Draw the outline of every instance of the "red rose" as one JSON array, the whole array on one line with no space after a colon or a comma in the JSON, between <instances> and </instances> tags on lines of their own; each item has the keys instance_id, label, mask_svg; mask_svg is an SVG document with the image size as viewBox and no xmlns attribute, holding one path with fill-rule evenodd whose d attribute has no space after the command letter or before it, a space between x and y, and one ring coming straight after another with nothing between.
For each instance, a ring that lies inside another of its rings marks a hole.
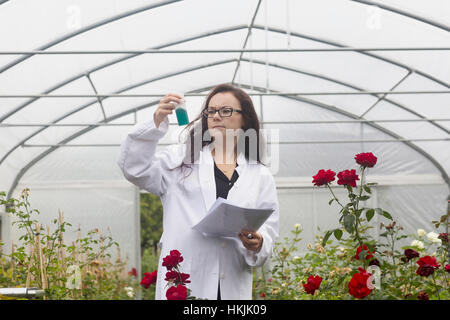
<instances>
[{"instance_id":1,"label":"red rose","mask_svg":"<svg viewBox=\"0 0 450 320\"><path fill-rule=\"evenodd\" d=\"M421 291L420 293L419 291L418 298L418 299L423 300L429 300L429 297L427 293L425 292L427 291Z\"/></svg>"},{"instance_id":2,"label":"red rose","mask_svg":"<svg viewBox=\"0 0 450 320\"><path fill-rule=\"evenodd\" d=\"M419 253L416 251L412 249L406 249L404 252L404 254L408 261L412 260L411 259L419 257Z\"/></svg>"},{"instance_id":3,"label":"red rose","mask_svg":"<svg viewBox=\"0 0 450 320\"><path fill-rule=\"evenodd\" d=\"M147 290L149 286L156 283L157 277L157 270L155 270L151 273L147 273L149 272L144 273L144 276L140 283L140 285L144 286Z\"/></svg>"},{"instance_id":4,"label":"red rose","mask_svg":"<svg viewBox=\"0 0 450 320\"><path fill-rule=\"evenodd\" d=\"M442 240L442 242L448 243L449 241L449 237L448 233L440 233L438 237L438 238Z\"/></svg>"},{"instance_id":5,"label":"red rose","mask_svg":"<svg viewBox=\"0 0 450 320\"><path fill-rule=\"evenodd\" d=\"M172 250L169 255L166 256L163 260L162 266L164 266L168 269L166 270L173 270L171 269L175 267L184 260L183 259L183 258L178 250Z\"/></svg>"},{"instance_id":6,"label":"red rose","mask_svg":"<svg viewBox=\"0 0 450 320\"><path fill-rule=\"evenodd\" d=\"M366 251L365 255L365 260L369 260L369 259L373 258L372 252L370 252L368 248L364 243L362 246L362 250L360 246L357 248L356 255L353 257L357 260L360 260L360 255L363 250Z\"/></svg>"},{"instance_id":7,"label":"red rose","mask_svg":"<svg viewBox=\"0 0 450 320\"><path fill-rule=\"evenodd\" d=\"M306 284L303 284L303 286L306 292L309 294L313 295L316 289L317 290L318 290L323 279L319 276L317 276L313 277L312 275L308 277L307 282Z\"/></svg>"},{"instance_id":8,"label":"red rose","mask_svg":"<svg viewBox=\"0 0 450 320\"><path fill-rule=\"evenodd\" d=\"M445 265L445 269L449 274L450 272L450 264L446 264L448 265Z\"/></svg>"},{"instance_id":9,"label":"red rose","mask_svg":"<svg viewBox=\"0 0 450 320\"><path fill-rule=\"evenodd\" d=\"M132 268L132 270L128 272L128 274L134 276L136 279L137 275L137 271L136 268Z\"/></svg>"},{"instance_id":10,"label":"red rose","mask_svg":"<svg viewBox=\"0 0 450 320\"><path fill-rule=\"evenodd\" d=\"M188 280L187 279L191 276L189 275L190 274L180 273L176 271L168 271L166 274L166 276L165 280L167 281L171 281L175 283L175 285L189 283L192 281Z\"/></svg>"},{"instance_id":11,"label":"red rose","mask_svg":"<svg viewBox=\"0 0 450 320\"><path fill-rule=\"evenodd\" d=\"M342 171L337 174L338 180L338 185L349 185L353 187L356 187L356 181L360 179L359 178L354 169L350 170L346 170Z\"/></svg>"},{"instance_id":12,"label":"red rose","mask_svg":"<svg viewBox=\"0 0 450 320\"><path fill-rule=\"evenodd\" d=\"M437 262L435 257L426 256L421 258L417 261L418 266L420 267L416 270L416 274L427 277L434 273L435 269L439 268L440 266Z\"/></svg>"},{"instance_id":13,"label":"red rose","mask_svg":"<svg viewBox=\"0 0 450 320\"><path fill-rule=\"evenodd\" d=\"M350 281L348 285L349 291L350 294L356 298L361 299L367 296L371 293L372 289L369 289L367 285L368 279L370 278L371 274L366 272L363 268L359 268L360 273L355 273Z\"/></svg>"},{"instance_id":14,"label":"red rose","mask_svg":"<svg viewBox=\"0 0 450 320\"><path fill-rule=\"evenodd\" d=\"M313 177L313 184L317 186L321 186L330 183L335 180L335 177L336 173L331 170L328 170L326 171L322 169L318 171L318 173L314 176Z\"/></svg>"},{"instance_id":15,"label":"red rose","mask_svg":"<svg viewBox=\"0 0 450 320\"><path fill-rule=\"evenodd\" d=\"M261 292L260 297L265 298L266 296L264 292Z\"/></svg>"},{"instance_id":16,"label":"red rose","mask_svg":"<svg viewBox=\"0 0 450 320\"><path fill-rule=\"evenodd\" d=\"M180 284L179 285L170 287L167 291L166 294L167 301L168 300L186 300L187 298L187 288L184 286Z\"/></svg>"},{"instance_id":17,"label":"red rose","mask_svg":"<svg viewBox=\"0 0 450 320\"><path fill-rule=\"evenodd\" d=\"M356 155L355 158L356 161L359 165L370 168L375 166L374 165L376 164L377 160L377 158L370 152L366 153L361 153Z\"/></svg>"},{"instance_id":18,"label":"red rose","mask_svg":"<svg viewBox=\"0 0 450 320\"><path fill-rule=\"evenodd\" d=\"M369 266L380 266L380 262L376 259L374 259L369 262Z\"/></svg>"}]
</instances>

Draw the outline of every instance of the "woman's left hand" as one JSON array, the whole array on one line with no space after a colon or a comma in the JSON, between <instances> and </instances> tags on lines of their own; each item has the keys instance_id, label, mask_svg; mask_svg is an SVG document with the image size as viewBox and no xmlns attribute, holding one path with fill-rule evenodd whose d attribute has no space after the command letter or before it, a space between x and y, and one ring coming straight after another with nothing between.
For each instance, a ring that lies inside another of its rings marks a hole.
<instances>
[{"instance_id":1,"label":"woman's left hand","mask_svg":"<svg viewBox=\"0 0 450 320\"><path fill-rule=\"evenodd\" d=\"M242 229L238 236L242 243L245 248L252 251L259 252L261 249L263 241L263 238L261 234L257 232L244 229ZM251 238L248 237L248 235L251 235Z\"/></svg>"}]
</instances>

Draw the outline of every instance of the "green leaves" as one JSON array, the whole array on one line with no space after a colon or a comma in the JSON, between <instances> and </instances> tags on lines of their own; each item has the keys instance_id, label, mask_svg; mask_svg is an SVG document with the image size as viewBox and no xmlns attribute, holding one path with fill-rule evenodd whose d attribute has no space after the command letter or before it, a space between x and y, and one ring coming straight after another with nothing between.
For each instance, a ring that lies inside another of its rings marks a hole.
<instances>
[{"instance_id":1,"label":"green leaves","mask_svg":"<svg viewBox=\"0 0 450 320\"><path fill-rule=\"evenodd\" d=\"M373 217L375 213L375 210L374 209L370 209L366 211L366 218L369 223L370 221Z\"/></svg>"},{"instance_id":2,"label":"green leaves","mask_svg":"<svg viewBox=\"0 0 450 320\"><path fill-rule=\"evenodd\" d=\"M347 232L352 233L353 233L354 230L355 216L351 214L346 214L348 215L344 215L343 220L344 227Z\"/></svg>"},{"instance_id":3,"label":"green leaves","mask_svg":"<svg viewBox=\"0 0 450 320\"><path fill-rule=\"evenodd\" d=\"M439 228L441 224L445 224L444 225L447 223L449 216L449 214L444 214L446 215L441 216L439 221L432 221L433 225L434 223L435 228Z\"/></svg>"},{"instance_id":4,"label":"green leaves","mask_svg":"<svg viewBox=\"0 0 450 320\"><path fill-rule=\"evenodd\" d=\"M325 247L326 245L326 243L331 235L332 235L333 231L329 230L330 231L327 231L322 241L322 246Z\"/></svg>"},{"instance_id":5,"label":"green leaves","mask_svg":"<svg viewBox=\"0 0 450 320\"><path fill-rule=\"evenodd\" d=\"M326 242L329 240L330 236L334 234L334 235L337 240L341 240L341 239L343 235L343 231L340 229L335 229L333 230L329 230L326 232L324 237L322 241L322 246L324 247L326 246Z\"/></svg>"},{"instance_id":6,"label":"green leaves","mask_svg":"<svg viewBox=\"0 0 450 320\"><path fill-rule=\"evenodd\" d=\"M361 196L356 198L361 201L365 201L371 198L369 197L371 196Z\"/></svg>"},{"instance_id":7,"label":"green leaves","mask_svg":"<svg viewBox=\"0 0 450 320\"><path fill-rule=\"evenodd\" d=\"M334 231L334 235L337 240L341 240L343 233L343 231L339 229L335 229Z\"/></svg>"}]
</instances>

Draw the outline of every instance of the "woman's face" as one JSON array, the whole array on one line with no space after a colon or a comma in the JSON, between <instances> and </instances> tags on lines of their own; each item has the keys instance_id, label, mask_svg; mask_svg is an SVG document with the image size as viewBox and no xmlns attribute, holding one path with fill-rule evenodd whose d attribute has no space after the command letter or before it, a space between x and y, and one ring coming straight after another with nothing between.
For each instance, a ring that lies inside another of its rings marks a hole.
<instances>
[{"instance_id":1,"label":"woman's face","mask_svg":"<svg viewBox=\"0 0 450 320\"><path fill-rule=\"evenodd\" d=\"M218 112L214 113L214 117L207 119L208 124L208 128L213 136L218 133L225 134L225 129L241 129L243 126L243 117L241 113L233 111L231 117L221 117ZM217 110L223 107L230 107L234 109L242 110L239 100L230 92L223 92L215 94L210 100L208 107L209 110L213 109Z\"/></svg>"}]
</instances>

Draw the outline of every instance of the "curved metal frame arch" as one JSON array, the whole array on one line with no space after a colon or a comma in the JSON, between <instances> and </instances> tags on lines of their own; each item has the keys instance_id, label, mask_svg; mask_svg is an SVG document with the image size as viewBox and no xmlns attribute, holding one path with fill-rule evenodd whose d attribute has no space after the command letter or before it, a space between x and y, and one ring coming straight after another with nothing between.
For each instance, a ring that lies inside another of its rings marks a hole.
<instances>
[{"instance_id":1,"label":"curved metal frame arch","mask_svg":"<svg viewBox=\"0 0 450 320\"><path fill-rule=\"evenodd\" d=\"M141 55L144 53L140 53L138 54L131 54L111 61L91 69L87 71L71 77L44 91L45 95L64 86L87 75L106 68L116 64ZM161 49L169 46L176 45L182 43L204 38L206 37L247 28L248 27L244 25L240 25L210 32L206 32L192 37L186 38L168 43L152 48L153 49ZM19 106L13 110L0 117L0 123L17 112L26 107L40 98L33 98Z\"/></svg>"},{"instance_id":2,"label":"curved metal frame arch","mask_svg":"<svg viewBox=\"0 0 450 320\"><path fill-rule=\"evenodd\" d=\"M183 1L181 0L169 0L155 4L144 6L137 9L131 10L121 14L115 16L111 18L105 19L98 22L92 24L81 29L67 34L61 37L43 45L35 50L45 50L53 46L86 32L91 30L113 22L136 14L162 6L169 5L176 2ZM21 57L13 61L0 69L0 74L9 69L35 55L26 55L23 57Z\"/></svg>"},{"instance_id":3,"label":"curved metal frame arch","mask_svg":"<svg viewBox=\"0 0 450 320\"><path fill-rule=\"evenodd\" d=\"M146 80L140 82L121 89L115 92L115 94L118 94L152 82L181 74L199 69L213 66L226 63L231 63L236 61L238 59L229 59L207 64L200 66L193 67L179 71L163 75L153 78ZM7 152L0 161L0 166L12 152L20 146L27 142L27 141L41 132L49 126L45 126L40 128L22 140ZM99 102L95 99L59 117L50 123L56 123L66 118L71 115L80 111Z\"/></svg>"},{"instance_id":4,"label":"curved metal frame arch","mask_svg":"<svg viewBox=\"0 0 450 320\"><path fill-rule=\"evenodd\" d=\"M325 104L314 100L301 97L285 96L281 96L293 100L300 101L321 107L331 111L333 111L353 119L362 119L359 116L349 112L336 107ZM430 155L425 151L418 146L411 142L407 141L398 141L406 144L413 149L418 152L433 163L440 172L449 189L450 189L450 178L447 173L441 165ZM375 123L365 123L368 125L398 140L403 138L397 134ZM240 86L246 89L251 89L251 86L245 84ZM265 88L252 87L258 91L264 91ZM275 90L269 90L273 92Z\"/></svg>"},{"instance_id":5,"label":"curved metal frame arch","mask_svg":"<svg viewBox=\"0 0 450 320\"><path fill-rule=\"evenodd\" d=\"M388 58L382 57L370 52L354 50L354 52L361 54L366 55L371 57L408 70L420 75L430 80L446 87L450 89L450 84L446 82L424 72L419 70L420 69L413 68L400 62ZM318 38L295 32L291 32L290 35L293 36L333 46L340 48L345 48L347 47L336 42L331 41ZM284 30L276 28L270 28L269 26L268 31L284 34L286 33ZM256 29L265 30L264 26L254 25L252 29Z\"/></svg>"},{"instance_id":6,"label":"curved metal frame arch","mask_svg":"<svg viewBox=\"0 0 450 320\"><path fill-rule=\"evenodd\" d=\"M337 79L333 79L327 76L321 75L316 73L308 72L302 70L271 63L267 63L267 65L276 68L282 69L293 72L299 73L318 78L338 84L345 86L358 91L365 92L368 90L366 90L346 82ZM378 98L385 101L418 117L424 120L426 117L403 105L385 97L380 97L376 94L372 93L367 94ZM450 133L450 131L444 127L432 120L428 120L426 121L447 133ZM244 61L250 63L265 64L266 62L259 60L251 60L242 58L241 61Z\"/></svg>"},{"instance_id":7,"label":"curved metal frame arch","mask_svg":"<svg viewBox=\"0 0 450 320\"><path fill-rule=\"evenodd\" d=\"M174 3L183 0L167 0L167 1L135 9L111 18L108 18L76 31L68 34L37 48L36 50L45 50L53 46L66 40L88 31L113 22L133 15L138 13ZM366 5L372 5L377 6L385 10L388 10L397 14L405 16L409 18L417 20L423 23L428 24L434 27L443 29L450 32L450 28L430 19L423 18L392 7L366 0L349 0L351 1L360 3ZM34 55L27 55L8 64L4 67L0 69L0 74L5 71L29 58ZM257 12L261 0L258 3L256 10ZM250 26L250 30L255 26ZM4 0L6 3L8 0Z\"/></svg>"},{"instance_id":8,"label":"curved metal frame arch","mask_svg":"<svg viewBox=\"0 0 450 320\"><path fill-rule=\"evenodd\" d=\"M43 152L33 159L26 165L24 166L16 176L8 192L7 199L11 197L12 193L25 173L36 163L54 151L59 148L59 146L55 146ZM315 101L316 100L297 97L286 96L286 98L304 102L313 105L330 110L351 118L358 119L358 116L339 108ZM435 167L439 170L447 185L450 189L450 179L446 172L435 159L419 147L408 141L398 141L404 143L421 154L435 165ZM160 101L158 100L122 112L106 119L105 122L110 122L134 112L156 105ZM70 141L96 128L98 126L90 126L64 139L57 144L66 144ZM368 123L366 124L377 129L396 139L402 139L402 137L385 128L373 123ZM209 86L207 87L193 90L189 93L200 92L211 89L214 86ZM264 92L268 88L261 88L252 86L252 89L257 91ZM238 84L239 86L250 89L250 85Z\"/></svg>"}]
</instances>

